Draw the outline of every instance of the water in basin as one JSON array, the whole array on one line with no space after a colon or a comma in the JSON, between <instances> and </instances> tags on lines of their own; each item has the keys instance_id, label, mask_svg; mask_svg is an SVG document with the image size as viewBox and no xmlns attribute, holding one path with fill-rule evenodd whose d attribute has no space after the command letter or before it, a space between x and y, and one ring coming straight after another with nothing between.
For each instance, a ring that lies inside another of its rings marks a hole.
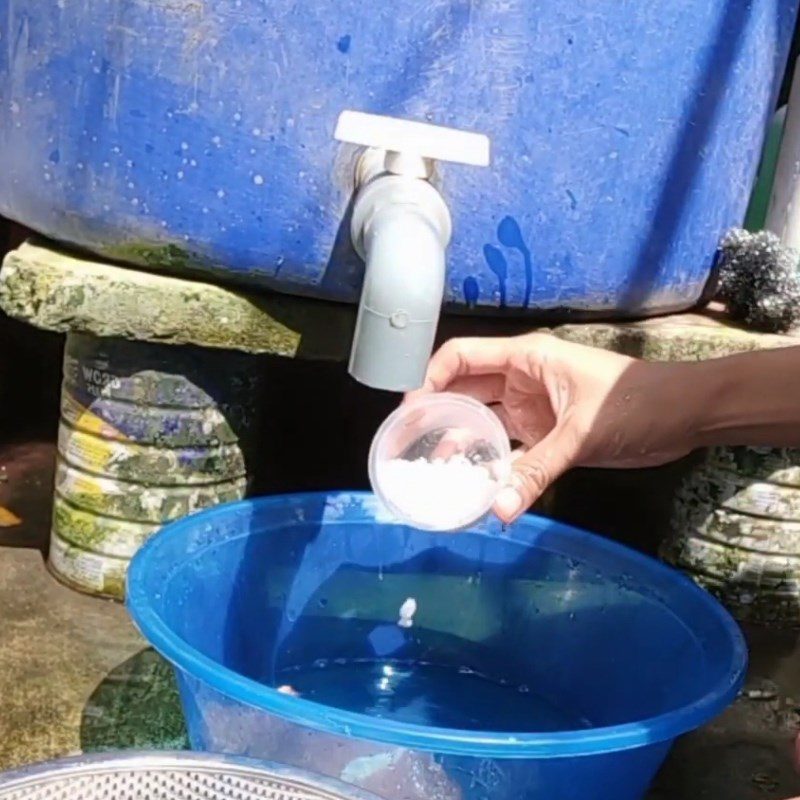
<instances>
[{"instance_id":1,"label":"water in basin","mask_svg":"<svg viewBox=\"0 0 800 800\"><path fill-rule=\"evenodd\" d=\"M349 711L412 724L465 730L516 731L533 730L548 732L589 727L590 723L572 710L549 701L526 685L482 674L467 667L455 668L424 662L363 659L323 659L309 664L282 670L277 678L277 685L290 686L304 699Z\"/></svg>"}]
</instances>

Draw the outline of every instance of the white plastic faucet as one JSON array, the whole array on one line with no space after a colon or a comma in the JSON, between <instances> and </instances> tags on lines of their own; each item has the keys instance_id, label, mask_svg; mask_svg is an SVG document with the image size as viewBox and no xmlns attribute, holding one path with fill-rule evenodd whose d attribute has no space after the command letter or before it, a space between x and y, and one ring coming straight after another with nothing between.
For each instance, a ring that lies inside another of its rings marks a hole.
<instances>
[{"instance_id":1,"label":"white plastic faucet","mask_svg":"<svg viewBox=\"0 0 800 800\"><path fill-rule=\"evenodd\" d=\"M349 366L350 374L360 382L377 389L402 392L421 387L434 342L444 292L445 272L445 251L451 236L451 215L439 191L429 182L436 159L477 166L489 165L489 141L487 136L416 122L350 111L341 113L334 136L337 140L366 147L360 158L356 171L357 194L353 210L351 230L353 244L366 266Z\"/></svg>"}]
</instances>

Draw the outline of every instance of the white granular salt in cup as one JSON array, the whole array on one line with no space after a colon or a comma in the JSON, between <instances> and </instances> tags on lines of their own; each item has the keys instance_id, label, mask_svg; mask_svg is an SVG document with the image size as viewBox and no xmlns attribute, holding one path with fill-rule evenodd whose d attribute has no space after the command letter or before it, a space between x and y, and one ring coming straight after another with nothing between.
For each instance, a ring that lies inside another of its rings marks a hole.
<instances>
[{"instance_id":1,"label":"white granular salt in cup","mask_svg":"<svg viewBox=\"0 0 800 800\"><path fill-rule=\"evenodd\" d=\"M498 485L487 468L479 464L474 464L462 455L456 455L446 460L439 458L429 461L424 458L409 460L398 458L386 461L378 469L381 492L391 499L392 503L407 519L412 520L419 526L431 529L449 529L456 509L467 518L479 519L491 505L498 490Z\"/></svg>"},{"instance_id":2,"label":"white granular salt in cup","mask_svg":"<svg viewBox=\"0 0 800 800\"><path fill-rule=\"evenodd\" d=\"M425 395L414 402L404 404L389 416L375 435L370 454L370 477L374 491L390 514L401 521L419 528L442 531L460 529L475 523L488 512L509 470L510 446L506 432L496 415L484 405L468 397L449 393Z\"/></svg>"}]
</instances>

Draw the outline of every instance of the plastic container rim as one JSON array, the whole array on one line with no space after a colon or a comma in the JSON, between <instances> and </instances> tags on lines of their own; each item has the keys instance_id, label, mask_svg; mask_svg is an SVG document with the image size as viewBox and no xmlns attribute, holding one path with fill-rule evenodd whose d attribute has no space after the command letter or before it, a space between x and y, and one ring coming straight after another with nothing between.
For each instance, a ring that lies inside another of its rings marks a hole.
<instances>
[{"instance_id":1,"label":"plastic container rim","mask_svg":"<svg viewBox=\"0 0 800 800\"><path fill-rule=\"evenodd\" d=\"M467 395L453 392L439 392L421 396L397 407L384 419L373 437L368 454L368 476L374 494L392 515L400 522L428 531L462 531L478 523L491 509L494 498L480 510L476 517L471 516L459 520L451 527L444 528L427 525L408 517L382 490L378 479L379 461L378 453L383 443L384 436L405 414L417 408L441 406L460 406L469 412L484 419L489 425L495 435L495 440L491 443L497 446L499 453L498 461L503 466L504 474L510 471L511 459L511 447L508 434L500 419L491 408Z\"/></svg>"}]
</instances>

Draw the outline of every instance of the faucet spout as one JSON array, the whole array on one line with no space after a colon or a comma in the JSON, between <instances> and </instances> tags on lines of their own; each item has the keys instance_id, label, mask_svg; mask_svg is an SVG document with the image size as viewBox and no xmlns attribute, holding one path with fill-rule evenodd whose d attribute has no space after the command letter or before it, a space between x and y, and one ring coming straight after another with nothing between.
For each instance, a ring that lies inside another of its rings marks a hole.
<instances>
[{"instance_id":1,"label":"faucet spout","mask_svg":"<svg viewBox=\"0 0 800 800\"><path fill-rule=\"evenodd\" d=\"M451 220L446 204L437 190L426 181L404 176L384 174L369 182L359 193L353 212L352 234L355 247L364 260L366 267L349 367L350 374L358 381L374 388L397 392L413 390L422 385L433 346L441 310L445 277L445 251L451 235Z\"/></svg>"},{"instance_id":2,"label":"faucet spout","mask_svg":"<svg viewBox=\"0 0 800 800\"><path fill-rule=\"evenodd\" d=\"M487 136L419 122L344 110L339 116L333 138L363 148L356 169L357 196L353 209L351 232L354 247L365 262L366 267L349 367L350 374L357 380L374 388L398 392L413 390L422 385L436 334L445 284L445 252L451 237L451 217L443 198L430 182L436 160L479 166L489 165L490 145Z\"/></svg>"}]
</instances>

